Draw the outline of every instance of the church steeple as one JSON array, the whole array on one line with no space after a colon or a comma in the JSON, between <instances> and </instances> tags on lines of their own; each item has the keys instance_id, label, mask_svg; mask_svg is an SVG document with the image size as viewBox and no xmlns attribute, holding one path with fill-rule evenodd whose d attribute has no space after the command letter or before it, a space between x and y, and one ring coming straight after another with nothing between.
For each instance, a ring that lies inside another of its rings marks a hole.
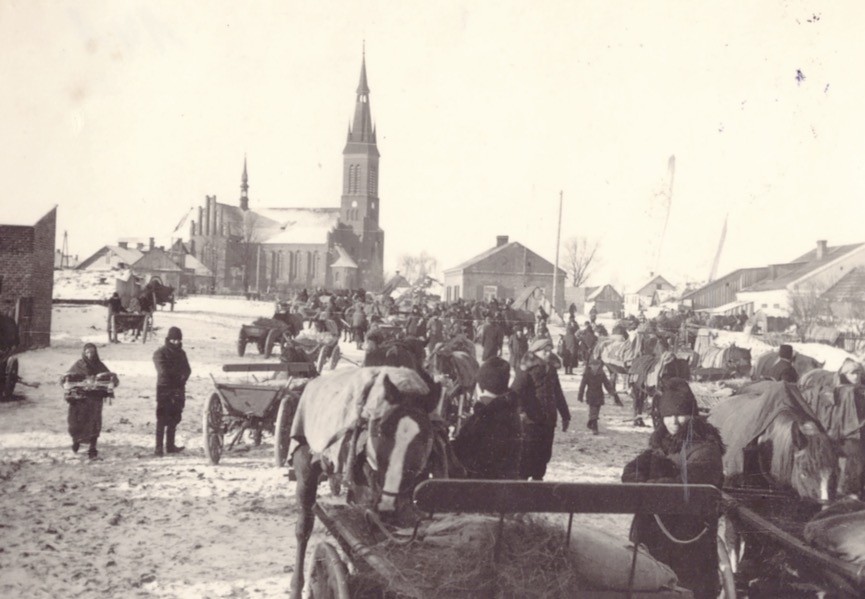
<instances>
[{"instance_id":1,"label":"church steeple","mask_svg":"<svg viewBox=\"0 0 865 599\"><path fill-rule=\"evenodd\" d=\"M367 80L365 61L365 49L364 51L359 82L357 89L356 103L353 121L348 134L348 143L355 142L375 143L374 132L370 110L369 97L370 92Z\"/></svg>"},{"instance_id":2,"label":"church steeple","mask_svg":"<svg viewBox=\"0 0 865 599\"><path fill-rule=\"evenodd\" d=\"M245 155L244 157L244 164L242 176L241 190L240 205L241 210L245 211L248 210L248 191L249 187L248 183L247 164L247 160Z\"/></svg>"}]
</instances>

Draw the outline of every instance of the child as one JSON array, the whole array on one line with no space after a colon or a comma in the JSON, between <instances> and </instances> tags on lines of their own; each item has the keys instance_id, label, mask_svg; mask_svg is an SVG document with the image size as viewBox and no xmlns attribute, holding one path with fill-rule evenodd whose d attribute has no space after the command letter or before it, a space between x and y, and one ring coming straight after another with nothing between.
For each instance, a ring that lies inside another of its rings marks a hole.
<instances>
[{"instance_id":1,"label":"child","mask_svg":"<svg viewBox=\"0 0 865 599\"><path fill-rule=\"evenodd\" d=\"M604 404L604 387L608 391L610 395L615 395L615 390L604 371L602 361L596 358L589 359L588 365L584 372L578 392L578 400L583 403L585 394L585 400L589 406L589 415L587 426L596 436L599 432L598 427L598 420L601 406Z\"/></svg>"}]
</instances>

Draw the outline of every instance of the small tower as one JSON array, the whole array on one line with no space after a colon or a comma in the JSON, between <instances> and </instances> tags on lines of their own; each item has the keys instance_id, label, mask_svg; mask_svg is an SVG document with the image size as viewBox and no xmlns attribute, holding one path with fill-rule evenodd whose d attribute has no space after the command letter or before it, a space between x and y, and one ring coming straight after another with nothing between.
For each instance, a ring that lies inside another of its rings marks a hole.
<instances>
[{"instance_id":1,"label":"small tower","mask_svg":"<svg viewBox=\"0 0 865 599\"><path fill-rule=\"evenodd\" d=\"M240 207L242 211L247 211L249 208L248 201L248 190L249 188L248 183L247 164L246 155L244 158L244 164L242 176L241 192L240 203Z\"/></svg>"}]
</instances>

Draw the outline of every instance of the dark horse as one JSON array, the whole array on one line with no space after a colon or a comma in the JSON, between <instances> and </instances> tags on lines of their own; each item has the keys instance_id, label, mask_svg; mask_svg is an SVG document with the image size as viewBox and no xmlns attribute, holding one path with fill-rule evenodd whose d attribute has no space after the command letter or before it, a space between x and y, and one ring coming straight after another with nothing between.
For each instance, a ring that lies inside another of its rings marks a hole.
<instances>
[{"instance_id":1,"label":"dark horse","mask_svg":"<svg viewBox=\"0 0 865 599\"><path fill-rule=\"evenodd\" d=\"M411 494L417 483L430 476L446 476L447 468L437 440L432 415L439 403L441 388L429 378L405 368L371 367L335 373L309 381L301 397L292 426L292 462L297 478L296 494L300 513L296 524L297 552L291 587L291 598L300 599L303 586L305 553L314 522L313 508L320 476L325 472L331 479L332 489L337 490L343 485L348 489L347 501L374 510L385 518L405 525L413 516Z\"/></svg>"},{"instance_id":2,"label":"dark horse","mask_svg":"<svg viewBox=\"0 0 865 599\"><path fill-rule=\"evenodd\" d=\"M768 379L768 373L771 369L779 360L779 354L777 350L773 350L760 355L754 362L751 373L751 379L755 381ZM809 371L822 368L823 364L812 357L796 352L792 361L793 366L800 379Z\"/></svg>"}]
</instances>

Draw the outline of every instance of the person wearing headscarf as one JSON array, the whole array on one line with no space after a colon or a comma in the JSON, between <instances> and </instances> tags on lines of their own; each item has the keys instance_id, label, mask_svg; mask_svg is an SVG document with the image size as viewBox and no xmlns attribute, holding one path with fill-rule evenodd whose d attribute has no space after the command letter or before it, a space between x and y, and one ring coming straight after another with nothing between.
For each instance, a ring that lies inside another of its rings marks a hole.
<instances>
[{"instance_id":1,"label":"person wearing headscarf","mask_svg":"<svg viewBox=\"0 0 865 599\"><path fill-rule=\"evenodd\" d=\"M587 427L595 434L599 434L598 423L601 406L604 405L604 388L612 396L616 395L615 389L604 371L602 360L592 357L585 368L578 391L578 401L583 402L584 398L589 407L589 413Z\"/></svg>"},{"instance_id":2,"label":"person wearing headscarf","mask_svg":"<svg viewBox=\"0 0 865 599\"><path fill-rule=\"evenodd\" d=\"M518 478L521 449L521 426L517 398L508 388L510 365L500 357L493 357L481 364L477 374L478 398L473 407L473 412L464 423L453 442L454 453L467 472L469 478L498 480Z\"/></svg>"},{"instance_id":3,"label":"person wearing headscarf","mask_svg":"<svg viewBox=\"0 0 865 599\"><path fill-rule=\"evenodd\" d=\"M571 417L557 373L557 369L561 364L554 355L552 341L547 337L536 337L529 345L528 350L521 360L511 387L519 402L520 416L523 426L523 452L520 464L520 478L538 481L543 480L547 465L552 455L552 448L557 420L557 413L561 415L563 432L567 431Z\"/></svg>"},{"instance_id":4,"label":"person wearing headscarf","mask_svg":"<svg viewBox=\"0 0 865 599\"><path fill-rule=\"evenodd\" d=\"M181 452L184 448L175 445L176 426L181 422L185 401L185 385L191 373L191 368L185 352L182 347L182 332L180 328L172 326L169 330L163 346L156 350L153 355L153 361L157 372L156 407L156 438L155 455L161 456L165 453L173 454Z\"/></svg>"},{"instance_id":5,"label":"person wearing headscarf","mask_svg":"<svg viewBox=\"0 0 865 599\"><path fill-rule=\"evenodd\" d=\"M792 363L793 357L793 347L787 344L784 344L779 347L779 358L777 363L767 373L768 377L776 381L780 381L792 383L797 383L799 377Z\"/></svg>"},{"instance_id":6,"label":"person wearing headscarf","mask_svg":"<svg viewBox=\"0 0 865 599\"><path fill-rule=\"evenodd\" d=\"M101 432L103 403L106 398L114 395L111 387L96 384L96 376L105 373L109 374L112 386L120 384L118 379L99 358L96 346L92 343L86 343L82 351L82 357L73 364L61 380L65 390L65 399L68 404L68 431L72 439L72 451L77 453L82 443L89 444L88 457L92 459L98 458L97 441Z\"/></svg>"},{"instance_id":7,"label":"person wearing headscarf","mask_svg":"<svg viewBox=\"0 0 865 599\"><path fill-rule=\"evenodd\" d=\"M658 403L658 409L662 422L650 437L649 447L624 467L621 481L628 483L688 484L707 484L719 487L723 484L722 456L725 450L719 431L698 413L696 398L685 380L678 378L665 379ZM671 567L676 574L680 585L691 590L696 598L716 598L719 592L718 565L716 538L718 519L708 521L700 516L663 516L652 514L636 514L631 529L631 540L645 545L653 557Z\"/></svg>"}]
</instances>

